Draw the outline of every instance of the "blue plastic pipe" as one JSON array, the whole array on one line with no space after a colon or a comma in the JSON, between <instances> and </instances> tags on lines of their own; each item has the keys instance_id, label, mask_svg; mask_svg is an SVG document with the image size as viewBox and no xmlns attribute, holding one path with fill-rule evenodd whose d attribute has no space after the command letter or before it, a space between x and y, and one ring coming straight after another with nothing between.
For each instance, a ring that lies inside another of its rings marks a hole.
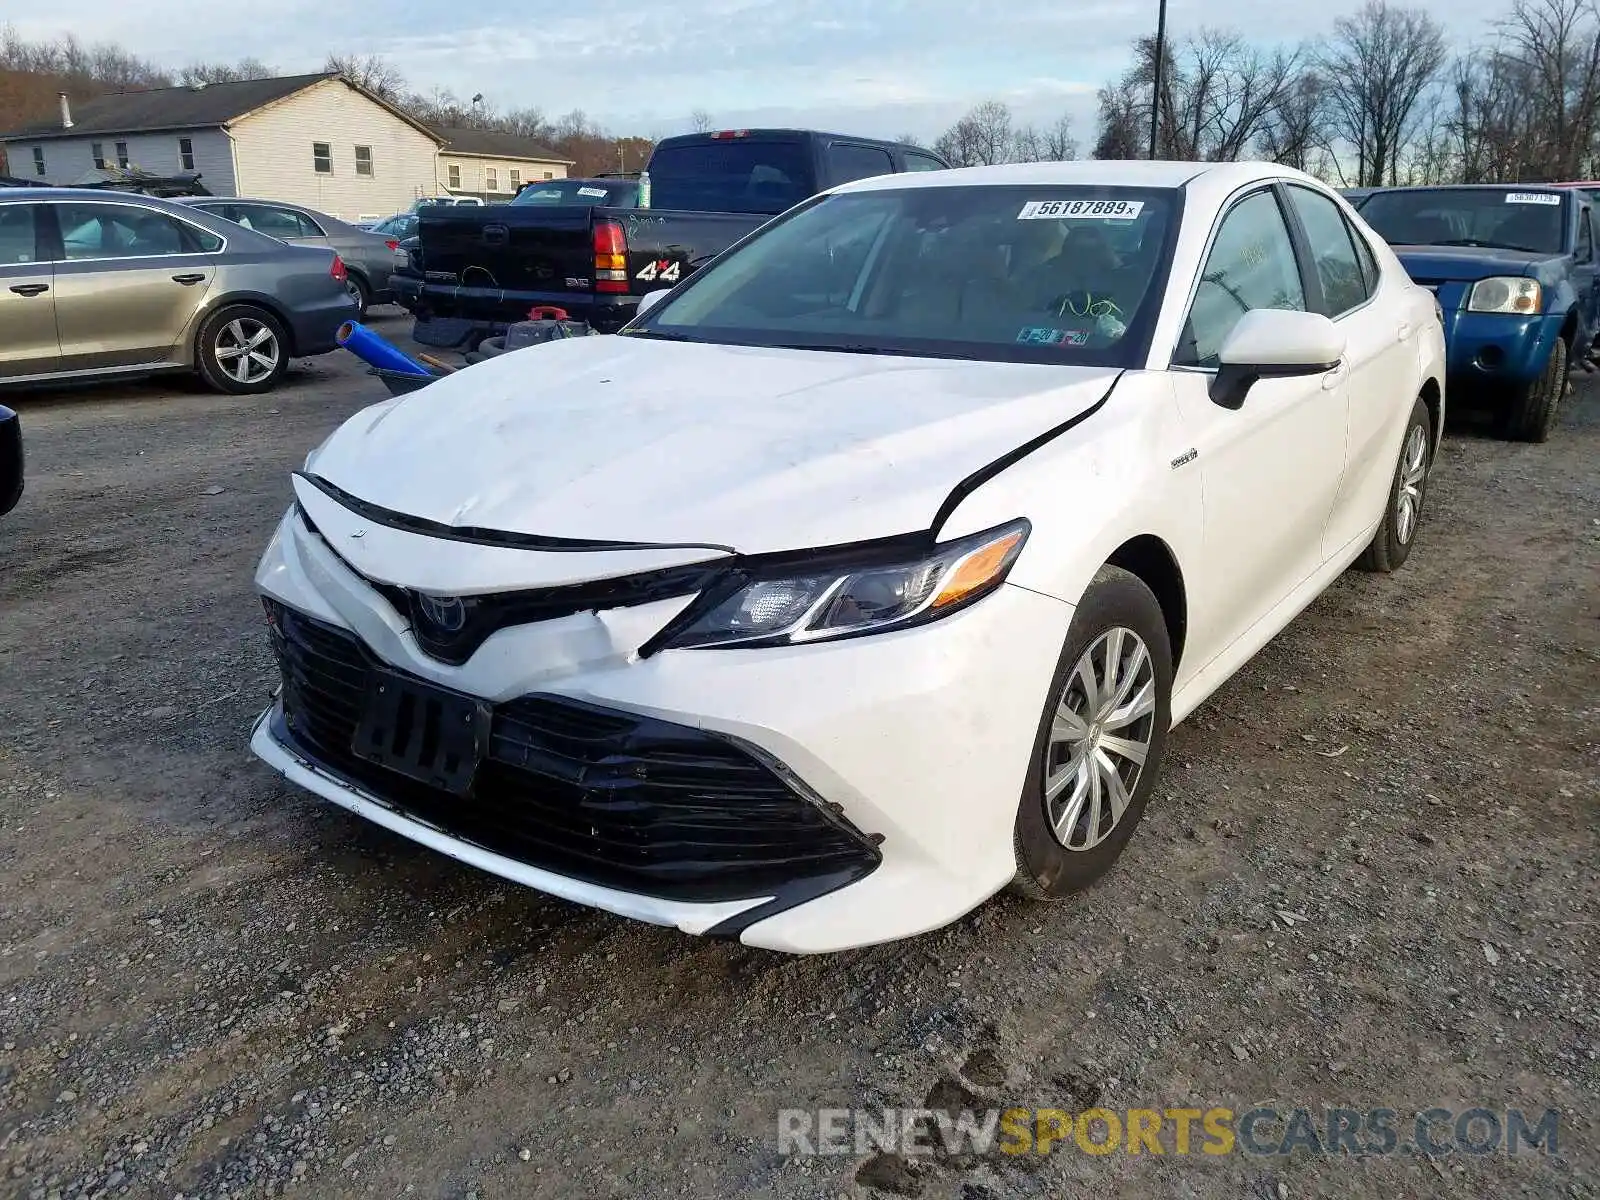
<instances>
[{"instance_id":1,"label":"blue plastic pipe","mask_svg":"<svg viewBox=\"0 0 1600 1200\"><path fill-rule=\"evenodd\" d=\"M377 334L357 322L346 322L336 331L336 341L341 346L374 367L401 373L432 377L433 373Z\"/></svg>"}]
</instances>

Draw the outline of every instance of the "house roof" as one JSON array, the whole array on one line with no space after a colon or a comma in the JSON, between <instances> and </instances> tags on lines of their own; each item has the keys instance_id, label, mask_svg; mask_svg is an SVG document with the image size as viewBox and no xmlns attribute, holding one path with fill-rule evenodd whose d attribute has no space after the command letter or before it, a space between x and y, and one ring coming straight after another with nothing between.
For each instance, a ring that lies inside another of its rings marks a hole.
<instances>
[{"instance_id":1,"label":"house roof","mask_svg":"<svg viewBox=\"0 0 1600 1200\"><path fill-rule=\"evenodd\" d=\"M337 73L324 73L113 93L82 100L71 99L73 126L64 129L58 120L37 122L2 136L9 140L40 140L224 126L270 104L286 98L326 80L341 78ZM424 125L347 79L343 82L394 114L434 136Z\"/></svg>"},{"instance_id":2,"label":"house roof","mask_svg":"<svg viewBox=\"0 0 1600 1200\"><path fill-rule=\"evenodd\" d=\"M519 135L500 131L460 127L435 126L431 129L444 143L441 153L481 157L490 157L572 165L574 161L551 149Z\"/></svg>"}]
</instances>

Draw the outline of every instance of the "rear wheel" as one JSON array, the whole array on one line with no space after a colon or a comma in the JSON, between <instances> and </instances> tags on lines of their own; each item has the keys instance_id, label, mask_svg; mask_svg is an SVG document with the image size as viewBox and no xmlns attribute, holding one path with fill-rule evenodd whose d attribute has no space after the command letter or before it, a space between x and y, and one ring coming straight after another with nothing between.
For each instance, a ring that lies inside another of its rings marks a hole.
<instances>
[{"instance_id":1,"label":"rear wheel","mask_svg":"<svg viewBox=\"0 0 1600 1200\"><path fill-rule=\"evenodd\" d=\"M346 279L346 289L348 293L358 306L356 320L360 321L365 319L370 303L370 290L364 279L358 273L348 272Z\"/></svg>"},{"instance_id":2,"label":"rear wheel","mask_svg":"<svg viewBox=\"0 0 1600 1200\"><path fill-rule=\"evenodd\" d=\"M1567 391L1568 349L1565 339L1558 337L1553 346L1544 371L1536 380L1518 389L1504 415L1504 432L1510 439L1536 443L1547 441L1554 427L1559 403Z\"/></svg>"},{"instance_id":3,"label":"rear wheel","mask_svg":"<svg viewBox=\"0 0 1600 1200\"><path fill-rule=\"evenodd\" d=\"M1357 563L1361 569L1380 573L1392 572L1406 561L1413 545L1422 514L1431 459L1432 435L1430 414L1425 403L1418 397L1409 418L1383 519L1370 544Z\"/></svg>"},{"instance_id":4,"label":"rear wheel","mask_svg":"<svg viewBox=\"0 0 1600 1200\"><path fill-rule=\"evenodd\" d=\"M197 369L206 383L217 390L233 394L258 394L271 390L286 372L289 356L287 337L281 323L275 315L265 309L251 305L230 305L214 313L204 321L197 336L196 355Z\"/></svg>"},{"instance_id":5,"label":"rear wheel","mask_svg":"<svg viewBox=\"0 0 1600 1200\"><path fill-rule=\"evenodd\" d=\"M1038 899L1059 899L1089 886L1111 867L1129 840L1159 780L1170 723L1172 664L1168 630L1157 599L1141 579L1119 568L1103 567L1096 575L1074 614L1036 735L1035 749L1015 822L1016 891Z\"/></svg>"}]
</instances>

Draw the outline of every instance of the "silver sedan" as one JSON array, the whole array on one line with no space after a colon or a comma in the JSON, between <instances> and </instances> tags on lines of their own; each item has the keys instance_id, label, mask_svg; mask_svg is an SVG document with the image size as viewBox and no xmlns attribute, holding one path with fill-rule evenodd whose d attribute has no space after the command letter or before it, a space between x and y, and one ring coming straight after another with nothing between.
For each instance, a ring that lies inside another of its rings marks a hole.
<instances>
[{"instance_id":1,"label":"silver sedan","mask_svg":"<svg viewBox=\"0 0 1600 1200\"><path fill-rule=\"evenodd\" d=\"M282 378L290 359L335 350L337 329L357 314L342 258L331 249L291 246L198 209L150 196L59 188L9 188L0 193L0 386L193 370L215 389L238 394L267 392Z\"/></svg>"},{"instance_id":2,"label":"silver sedan","mask_svg":"<svg viewBox=\"0 0 1600 1200\"><path fill-rule=\"evenodd\" d=\"M398 240L392 236L367 231L318 211L297 204L255 199L200 197L180 200L186 205L206 211L292 244L327 246L340 254L348 269L348 288L358 304L363 318L369 305L394 302L390 281Z\"/></svg>"}]
</instances>

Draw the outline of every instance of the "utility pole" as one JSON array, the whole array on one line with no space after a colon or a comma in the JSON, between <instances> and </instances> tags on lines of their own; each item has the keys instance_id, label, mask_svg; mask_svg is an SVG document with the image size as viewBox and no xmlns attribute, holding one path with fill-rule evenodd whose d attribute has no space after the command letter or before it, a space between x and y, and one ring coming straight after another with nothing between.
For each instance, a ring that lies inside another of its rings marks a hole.
<instances>
[{"instance_id":1,"label":"utility pole","mask_svg":"<svg viewBox=\"0 0 1600 1200\"><path fill-rule=\"evenodd\" d=\"M1152 107L1150 133L1150 157L1154 161L1158 156L1161 101L1162 95L1166 22L1167 14L1167 0L1159 0L1158 23L1154 54L1152 94Z\"/></svg>"}]
</instances>

